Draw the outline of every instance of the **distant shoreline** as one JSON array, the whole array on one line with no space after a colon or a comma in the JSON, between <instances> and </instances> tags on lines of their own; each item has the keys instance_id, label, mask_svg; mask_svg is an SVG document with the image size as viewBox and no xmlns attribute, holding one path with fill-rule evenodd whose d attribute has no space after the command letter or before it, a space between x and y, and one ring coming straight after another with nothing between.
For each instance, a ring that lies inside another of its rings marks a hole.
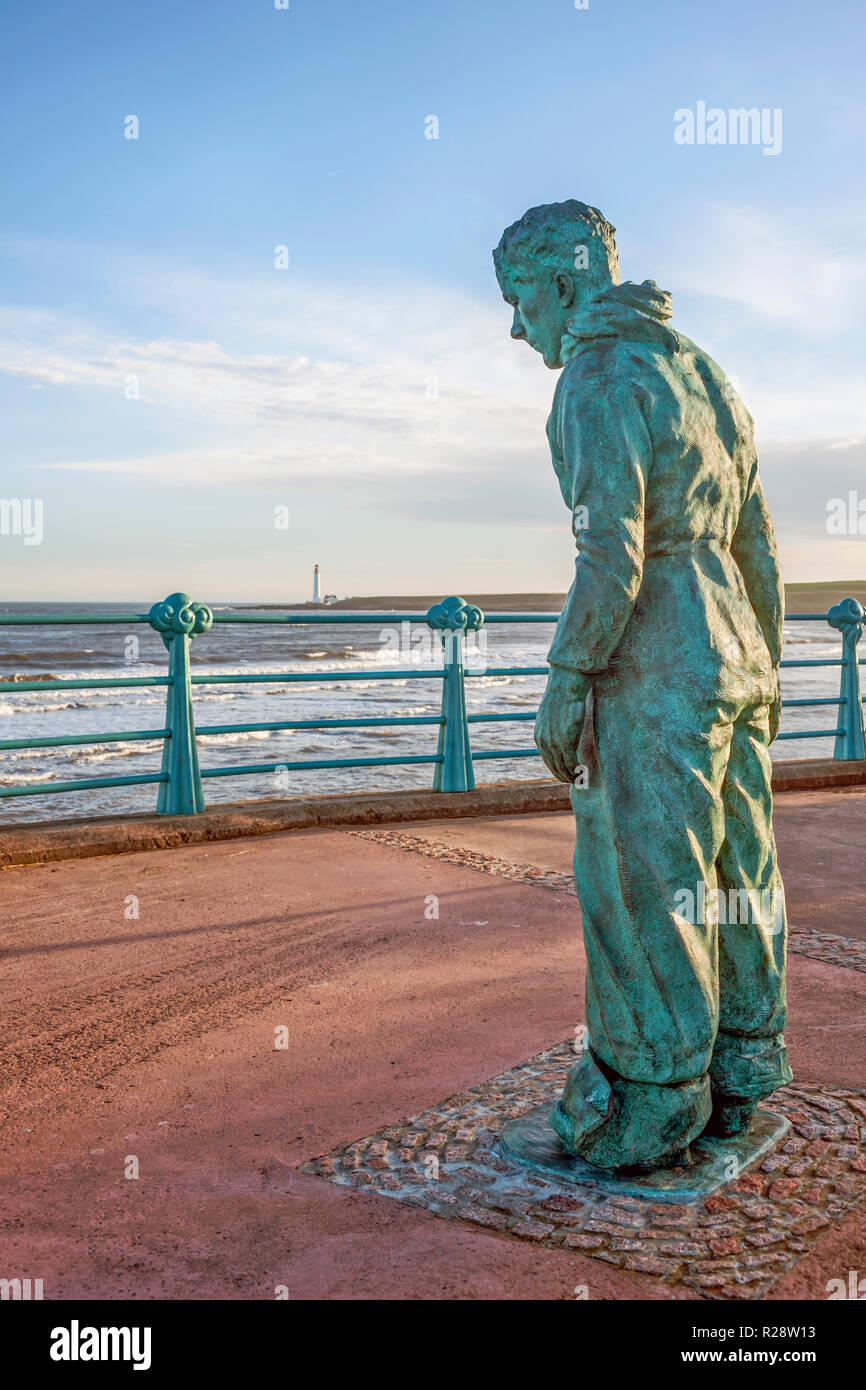
<instances>
[{"instance_id":1,"label":"distant shoreline","mask_svg":"<svg viewBox=\"0 0 866 1390\"><path fill-rule=\"evenodd\" d=\"M240 612L282 612L318 614L333 612L400 613L425 614L430 607L447 596L443 593L432 594L355 596L327 604L304 601L278 603L213 600L209 606L221 611L228 609ZM787 613L826 614L829 608L847 597L855 598L866 608L866 580L789 583L785 585ZM463 590L462 599L479 607L486 613L560 613L565 597L564 592L477 593ZM147 600L98 600L14 599L0 604L0 612L23 609L79 611L86 608L104 611L147 612Z\"/></svg>"},{"instance_id":2,"label":"distant shoreline","mask_svg":"<svg viewBox=\"0 0 866 1390\"><path fill-rule=\"evenodd\" d=\"M402 596L384 595L346 598L328 605L307 603L235 605L238 609L276 611L308 611L315 613L334 611L399 612L423 612L442 599L443 594ZM785 585L787 612L823 613L846 597L853 597L866 606L866 580L792 583ZM466 602L478 605L485 613L518 612L560 612L565 598L565 593L514 593L480 594L467 592L462 595Z\"/></svg>"}]
</instances>

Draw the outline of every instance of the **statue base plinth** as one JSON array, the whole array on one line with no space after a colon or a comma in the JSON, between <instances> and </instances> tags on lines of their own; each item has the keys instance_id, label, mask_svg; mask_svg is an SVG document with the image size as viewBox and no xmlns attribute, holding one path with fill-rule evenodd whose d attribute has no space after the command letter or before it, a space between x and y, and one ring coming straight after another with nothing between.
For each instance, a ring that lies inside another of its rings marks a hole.
<instances>
[{"instance_id":1,"label":"statue base plinth","mask_svg":"<svg viewBox=\"0 0 866 1390\"><path fill-rule=\"evenodd\" d=\"M535 1169L521 1158L503 1157L499 1138L516 1145L534 1110L543 1117L546 1149L559 1143L546 1120L576 1058L571 1038L493 1077L304 1164L303 1171L369 1197L395 1201L476 1234L470 1248L481 1250L478 1234L487 1231L576 1259L599 1260L621 1272L658 1280L663 1295L740 1301L773 1298L776 1285L821 1242L840 1239L841 1222L866 1199L866 1179L861 1150L851 1139L866 1117L866 1089L807 1082L786 1086L774 1093L751 1135L731 1140L701 1141L696 1168L641 1177L615 1177L554 1149L559 1167ZM734 1167L750 1170L744 1182L735 1181ZM278 1179L271 1193L283 1201L283 1183ZM720 1158L722 1166L710 1180L710 1166ZM827 1155L832 1157L832 1181L828 1179Z\"/></svg>"},{"instance_id":2,"label":"statue base plinth","mask_svg":"<svg viewBox=\"0 0 866 1390\"><path fill-rule=\"evenodd\" d=\"M504 1158L563 1184L598 1188L610 1195L615 1194L665 1203L695 1203L743 1175L778 1144L790 1127L790 1122L781 1115L760 1106L756 1112L749 1130L743 1134L724 1138L700 1138L691 1145L692 1166L658 1170L652 1173L631 1175L610 1172L590 1164L566 1150L550 1124L551 1103L547 1102L506 1123L499 1136L499 1151Z\"/></svg>"}]
</instances>

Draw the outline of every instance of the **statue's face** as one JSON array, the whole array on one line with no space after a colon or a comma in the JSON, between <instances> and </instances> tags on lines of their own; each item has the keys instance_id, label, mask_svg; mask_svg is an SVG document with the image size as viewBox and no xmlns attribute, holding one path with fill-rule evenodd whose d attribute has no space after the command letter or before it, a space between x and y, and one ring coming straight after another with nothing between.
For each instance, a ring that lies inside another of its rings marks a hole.
<instances>
[{"instance_id":1,"label":"statue's face","mask_svg":"<svg viewBox=\"0 0 866 1390\"><path fill-rule=\"evenodd\" d=\"M510 336L525 341L541 355L546 365L552 369L561 367L561 343L575 300L573 283L570 275L552 272L534 277L524 277L516 272L505 269L498 277L504 300L515 309Z\"/></svg>"}]
</instances>

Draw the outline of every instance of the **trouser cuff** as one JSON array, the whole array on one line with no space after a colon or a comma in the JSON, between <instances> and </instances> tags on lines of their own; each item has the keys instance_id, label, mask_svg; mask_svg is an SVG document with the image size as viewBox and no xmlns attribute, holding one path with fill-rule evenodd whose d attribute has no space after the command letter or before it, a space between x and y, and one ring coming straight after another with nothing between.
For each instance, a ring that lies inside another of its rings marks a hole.
<instances>
[{"instance_id":1,"label":"trouser cuff","mask_svg":"<svg viewBox=\"0 0 866 1390\"><path fill-rule=\"evenodd\" d=\"M720 1031L717 1036L709 1070L712 1088L716 1093L737 1099L760 1100L794 1079L788 1061L787 1051L782 1033L762 1038L749 1038Z\"/></svg>"},{"instance_id":2,"label":"trouser cuff","mask_svg":"<svg viewBox=\"0 0 866 1390\"><path fill-rule=\"evenodd\" d=\"M711 1114L711 1094L708 1076L674 1085L662 1085L629 1081L602 1064L588 1052L569 1070L562 1096L551 1114L551 1124L566 1148L593 1165L607 1169L629 1168L650 1169L665 1167L702 1132Z\"/></svg>"}]
</instances>

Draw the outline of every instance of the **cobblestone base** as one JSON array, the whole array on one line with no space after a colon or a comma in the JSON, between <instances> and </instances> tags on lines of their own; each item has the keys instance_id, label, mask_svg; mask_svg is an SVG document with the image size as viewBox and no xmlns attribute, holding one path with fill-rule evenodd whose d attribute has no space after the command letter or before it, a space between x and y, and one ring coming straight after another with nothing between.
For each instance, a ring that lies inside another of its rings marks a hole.
<instances>
[{"instance_id":1,"label":"cobblestone base","mask_svg":"<svg viewBox=\"0 0 866 1390\"><path fill-rule=\"evenodd\" d=\"M866 1091L801 1084L775 1092L771 1104L792 1122L786 1138L764 1161L719 1192L687 1207L608 1194L598 1187L558 1184L504 1160L497 1150L497 1135L506 1121L553 1097L575 1057L571 1043L565 1043L422 1113L303 1165L303 1170L370 1193L385 1195L447 1217L548 1247L569 1250L718 1299L750 1299L764 1297L782 1275L805 1255L823 1232L866 1194Z\"/></svg>"},{"instance_id":2,"label":"cobblestone base","mask_svg":"<svg viewBox=\"0 0 866 1390\"><path fill-rule=\"evenodd\" d=\"M448 846L403 832L379 830L351 831L361 837L514 880L550 889L564 895L577 896L572 875L524 864L514 863L476 851ZM789 925L788 934L788 950L831 965L848 967L866 972L866 942Z\"/></svg>"}]
</instances>

